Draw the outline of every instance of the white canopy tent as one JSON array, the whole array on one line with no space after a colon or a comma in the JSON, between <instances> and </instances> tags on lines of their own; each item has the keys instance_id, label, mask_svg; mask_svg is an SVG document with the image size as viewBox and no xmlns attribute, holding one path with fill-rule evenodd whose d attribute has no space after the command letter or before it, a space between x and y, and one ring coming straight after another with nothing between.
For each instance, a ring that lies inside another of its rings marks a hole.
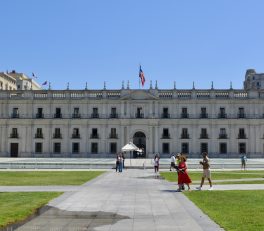
<instances>
[{"instance_id":1,"label":"white canopy tent","mask_svg":"<svg viewBox=\"0 0 264 231\"><path fill-rule=\"evenodd\" d=\"M125 152L130 151L138 151L139 149L136 145L131 142L130 142L123 147L122 148L121 150Z\"/></svg>"},{"instance_id":2,"label":"white canopy tent","mask_svg":"<svg viewBox=\"0 0 264 231\"><path fill-rule=\"evenodd\" d=\"M140 152L140 150L136 145L131 142L130 142L123 147L120 149L124 152L130 152L130 167L131 165L131 151L135 151Z\"/></svg>"}]
</instances>

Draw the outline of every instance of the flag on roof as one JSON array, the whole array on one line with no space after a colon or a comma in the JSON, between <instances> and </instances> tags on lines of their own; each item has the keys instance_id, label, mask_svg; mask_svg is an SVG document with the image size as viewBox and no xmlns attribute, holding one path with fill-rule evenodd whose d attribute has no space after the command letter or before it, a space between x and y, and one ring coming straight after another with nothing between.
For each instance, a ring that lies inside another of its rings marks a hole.
<instances>
[{"instance_id":1,"label":"flag on roof","mask_svg":"<svg viewBox=\"0 0 264 231\"><path fill-rule=\"evenodd\" d=\"M37 79L37 77L32 71L32 77Z\"/></svg>"},{"instance_id":2,"label":"flag on roof","mask_svg":"<svg viewBox=\"0 0 264 231\"><path fill-rule=\"evenodd\" d=\"M143 87L144 86L145 80L144 73L141 67L141 66L140 64L139 73L139 78L141 79L141 83Z\"/></svg>"},{"instance_id":3,"label":"flag on roof","mask_svg":"<svg viewBox=\"0 0 264 231\"><path fill-rule=\"evenodd\" d=\"M41 85L47 85L48 82L46 81Z\"/></svg>"}]
</instances>

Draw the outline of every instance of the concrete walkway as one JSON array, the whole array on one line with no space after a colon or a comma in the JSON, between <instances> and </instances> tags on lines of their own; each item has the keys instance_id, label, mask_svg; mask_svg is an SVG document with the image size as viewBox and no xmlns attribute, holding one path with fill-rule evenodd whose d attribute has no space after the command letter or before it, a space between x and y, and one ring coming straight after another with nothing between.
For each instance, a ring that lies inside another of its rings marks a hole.
<instances>
[{"instance_id":1,"label":"concrete walkway","mask_svg":"<svg viewBox=\"0 0 264 231\"><path fill-rule=\"evenodd\" d=\"M29 231L34 230L49 231L78 231L84 230L103 231L118 231L132 230L139 231L171 231L184 231L188 230L195 231L217 231L222 229L205 215L191 202L181 193L176 192L176 185L165 181L155 177L152 170L125 170L123 173L109 172L79 187L77 192L74 187L72 192L68 192L49 203L50 208L39 216L17 229L19 231Z\"/></svg>"}]
</instances>

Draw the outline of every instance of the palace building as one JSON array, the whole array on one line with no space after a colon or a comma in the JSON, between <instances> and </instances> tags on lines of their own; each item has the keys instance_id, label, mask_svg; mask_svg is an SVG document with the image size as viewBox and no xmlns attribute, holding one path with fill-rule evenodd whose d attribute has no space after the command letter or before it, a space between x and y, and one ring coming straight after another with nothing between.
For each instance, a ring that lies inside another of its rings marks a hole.
<instances>
[{"instance_id":1,"label":"palace building","mask_svg":"<svg viewBox=\"0 0 264 231\"><path fill-rule=\"evenodd\" d=\"M248 157L264 157L264 74L258 74L253 70L247 70L243 89L216 89L212 85L211 89L205 90L192 88L187 90L179 89L158 89L157 83L148 89L130 89L129 85L125 88L123 83L120 90L109 90L105 88L101 90L36 90L32 89L22 90L0 90L0 157L114 157L127 142L133 141L139 148L143 148L143 154L133 153L133 157L141 157L152 158L154 154L159 153L161 157L167 157L172 153L180 152L187 153L189 157L200 157L201 152L207 151L211 157L239 157L241 153L246 153Z\"/></svg>"}]
</instances>

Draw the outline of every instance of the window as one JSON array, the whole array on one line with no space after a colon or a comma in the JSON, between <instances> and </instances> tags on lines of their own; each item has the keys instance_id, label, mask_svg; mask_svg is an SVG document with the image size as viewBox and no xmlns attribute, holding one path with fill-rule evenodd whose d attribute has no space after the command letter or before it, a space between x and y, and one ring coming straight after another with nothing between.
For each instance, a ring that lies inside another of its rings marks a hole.
<instances>
[{"instance_id":1,"label":"window","mask_svg":"<svg viewBox=\"0 0 264 231\"><path fill-rule=\"evenodd\" d=\"M13 108L12 114L12 118L19 118L19 109L17 108Z\"/></svg>"},{"instance_id":2,"label":"window","mask_svg":"<svg viewBox=\"0 0 264 231\"><path fill-rule=\"evenodd\" d=\"M244 128L239 128L239 132L238 137L240 139L245 139L246 137L245 131Z\"/></svg>"},{"instance_id":3,"label":"window","mask_svg":"<svg viewBox=\"0 0 264 231\"><path fill-rule=\"evenodd\" d=\"M75 118L80 118L79 109L78 107L75 107L73 111L73 113L72 117Z\"/></svg>"},{"instance_id":4,"label":"window","mask_svg":"<svg viewBox=\"0 0 264 231\"><path fill-rule=\"evenodd\" d=\"M98 143L91 143L91 153L92 153L95 154L93 153L98 153Z\"/></svg>"},{"instance_id":5,"label":"window","mask_svg":"<svg viewBox=\"0 0 264 231\"><path fill-rule=\"evenodd\" d=\"M166 139L167 137L167 139L170 138L169 129L168 128L164 128L163 131L162 138Z\"/></svg>"},{"instance_id":6,"label":"window","mask_svg":"<svg viewBox=\"0 0 264 231\"><path fill-rule=\"evenodd\" d=\"M61 153L61 143L54 143L54 151L53 149L54 153Z\"/></svg>"},{"instance_id":7,"label":"window","mask_svg":"<svg viewBox=\"0 0 264 231\"><path fill-rule=\"evenodd\" d=\"M221 107L220 109L219 118L226 118L225 108Z\"/></svg>"},{"instance_id":8,"label":"window","mask_svg":"<svg viewBox=\"0 0 264 231\"><path fill-rule=\"evenodd\" d=\"M139 118L144 118L144 113L143 115L142 110L143 112L142 107L138 107L137 110L136 116L134 117Z\"/></svg>"},{"instance_id":9,"label":"window","mask_svg":"<svg viewBox=\"0 0 264 231\"><path fill-rule=\"evenodd\" d=\"M37 128L35 136L35 138L43 138L42 128Z\"/></svg>"},{"instance_id":10,"label":"window","mask_svg":"<svg viewBox=\"0 0 264 231\"><path fill-rule=\"evenodd\" d=\"M208 116L207 111L206 113L206 109L207 108L203 107L201 109L201 118L207 118Z\"/></svg>"},{"instance_id":11,"label":"window","mask_svg":"<svg viewBox=\"0 0 264 231\"><path fill-rule=\"evenodd\" d=\"M112 153L112 154L117 152L117 143L110 143L110 153Z\"/></svg>"},{"instance_id":12,"label":"window","mask_svg":"<svg viewBox=\"0 0 264 231\"><path fill-rule=\"evenodd\" d=\"M97 128L92 128L92 131L91 138L99 138L97 130Z\"/></svg>"},{"instance_id":13,"label":"window","mask_svg":"<svg viewBox=\"0 0 264 231\"><path fill-rule=\"evenodd\" d=\"M79 143L72 143L72 153L79 153Z\"/></svg>"},{"instance_id":14,"label":"window","mask_svg":"<svg viewBox=\"0 0 264 231\"><path fill-rule=\"evenodd\" d=\"M37 108L37 111L36 118L43 118L44 117L43 112L43 108Z\"/></svg>"},{"instance_id":15,"label":"window","mask_svg":"<svg viewBox=\"0 0 264 231\"><path fill-rule=\"evenodd\" d=\"M92 117L93 118L99 118L98 109L99 108L93 108Z\"/></svg>"},{"instance_id":16,"label":"window","mask_svg":"<svg viewBox=\"0 0 264 231\"><path fill-rule=\"evenodd\" d=\"M170 153L170 148L169 143L163 143L162 146L162 152L165 153L165 154Z\"/></svg>"},{"instance_id":17,"label":"window","mask_svg":"<svg viewBox=\"0 0 264 231\"><path fill-rule=\"evenodd\" d=\"M181 117L184 118L188 118L189 117L188 112L186 107L184 107L183 106L182 111Z\"/></svg>"},{"instance_id":18,"label":"window","mask_svg":"<svg viewBox=\"0 0 264 231\"><path fill-rule=\"evenodd\" d=\"M169 113L169 109L167 107L162 109L164 110L163 111L162 118L169 118L170 117Z\"/></svg>"},{"instance_id":19,"label":"window","mask_svg":"<svg viewBox=\"0 0 264 231\"><path fill-rule=\"evenodd\" d=\"M116 109L115 107L112 107L111 110L110 118L117 118L117 114Z\"/></svg>"},{"instance_id":20,"label":"window","mask_svg":"<svg viewBox=\"0 0 264 231\"><path fill-rule=\"evenodd\" d=\"M54 138L62 138L61 135L60 128L55 128Z\"/></svg>"},{"instance_id":21,"label":"window","mask_svg":"<svg viewBox=\"0 0 264 231\"><path fill-rule=\"evenodd\" d=\"M189 144L187 143L182 143L181 146L181 152L185 154L189 153Z\"/></svg>"},{"instance_id":22,"label":"window","mask_svg":"<svg viewBox=\"0 0 264 231\"><path fill-rule=\"evenodd\" d=\"M62 118L61 109L62 108L56 108L54 118Z\"/></svg>"},{"instance_id":23,"label":"window","mask_svg":"<svg viewBox=\"0 0 264 231\"><path fill-rule=\"evenodd\" d=\"M242 154L246 153L246 143L239 143L238 145L238 149L240 150L238 150L240 154Z\"/></svg>"},{"instance_id":24,"label":"window","mask_svg":"<svg viewBox=\"0 0 264 231\"><path fill-rule=\"evenodd\" d=\"M113 138L117 138L116 128L111 128L110 136L108 137Z\"/></svg>"},{"instance_id":25,"label":"window","mask_svg":"<svg viewBox=\"0 0 264 231\"><path fill-rule=\"evenodd\" d=\"M208 153L208 143L201 143L201 147L200 145L201 149L201 153L205 152Z\"/></svg>"},{"instance_id":26,"label":"window","mask_svg":"<svg viewBox=\"0 0 264 231\"><path fill-rule=\"evenodd\" d=\"M35 153L42 153L42 143L35 143Z\"/></svg>"},{"instance_id":27,"label":"window","mask_svg":"<svg viewBox=\"0 0 264 231\"><path fill-rule=\"evenodd\" d=\"M241 107L240 106L238 114L238 118L245 118L245 114L244 109L245 108Z\"/></svg>"},{"instance_id":28,"label":"window","mask_svg":"<svg viewBox=\"0 0 264 231\"><path fill-rule=\"evenodd\" d=\"M224 128L220 128L220 132L219 137L220 139L224 139L227 138L226 129Z\"/></svg>"},{"instance_id":29,"label":"window","mask_svg":"<svg viewBox=\"0 0 264 231\"><path fill-rule=\"evenodd\" d=\"M73 128L73 131L72 138L80 138L79 128Z\"/></svg>"},{"instance_id":30,"label":"window","mask_svg":"<svg viewBox=\"0 0 264 231\"><path fill-rule=\"evenodd\" d=\"M209 138L208 137L207 130L206 128L202 128L201 131L200 138L205 139Z\"/></svg>"},{"instance_id":31,"label":"window","mask_svg":"<svg viewBox=\"0 0 264 231\"><path fill-rule=\"evenodd\" d=\"M226 154L227 152L227 144L225 143L220 143L219 146L219 153L222 154Z\"/></svg>"},{"instance_id":32,"label":"window","mask_svg":"<svg viewBox=\"0 0 264 231\"><path fill-rule=\"evenodd\" d=\"M182 128L182 132L181 137L183 139L189 139L188 128Z\"/></svg>"},{"instance_id":33,"label":"window","mask_svg":"<svg viewBox=\"0 0 264 231\"><path fill-rule=\"evenodd\" d=\"M18 138L18 132L17 128L12 128L11 135L10 133L10 138Z\"/></svg>"}]
</instances>

